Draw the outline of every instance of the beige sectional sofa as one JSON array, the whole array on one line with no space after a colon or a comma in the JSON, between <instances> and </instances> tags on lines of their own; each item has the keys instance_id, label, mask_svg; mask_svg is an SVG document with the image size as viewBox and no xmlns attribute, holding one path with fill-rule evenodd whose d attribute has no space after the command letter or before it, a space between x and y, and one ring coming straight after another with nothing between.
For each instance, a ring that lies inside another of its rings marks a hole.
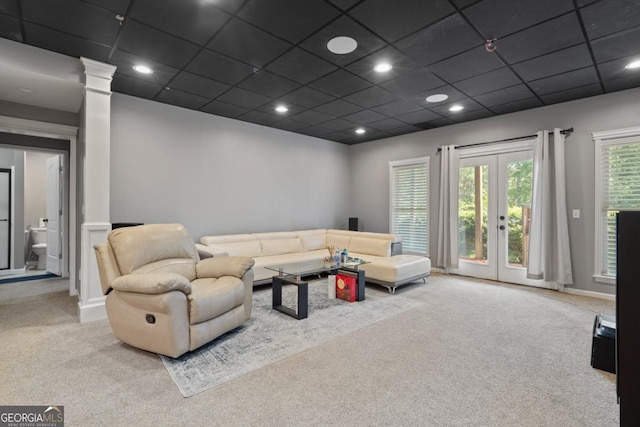
<instances>
[{"instance_id":1,"label":"beige sectional sofa","mask_svg":"<svg viewBox=\"0 0 640 427\"><path fill-rule=\"evenodd\" d=\"M314 229L298 231L206 236L201 238L201 244L197 245L201 258L215 256L246 256L254 259L254 285L270 283L275 273L265 267L312 260L321 260L329 254L326 247L333 246L338 249L348 249L349 256L363 259L369 262L359 267L365 271L366 282L386 286L392 294L398 286L424 278L430 275L431 264L429 258L413 255L402 255L401 237L393 234L363 232L329 229Z\"/></svg>"}]
</instances>

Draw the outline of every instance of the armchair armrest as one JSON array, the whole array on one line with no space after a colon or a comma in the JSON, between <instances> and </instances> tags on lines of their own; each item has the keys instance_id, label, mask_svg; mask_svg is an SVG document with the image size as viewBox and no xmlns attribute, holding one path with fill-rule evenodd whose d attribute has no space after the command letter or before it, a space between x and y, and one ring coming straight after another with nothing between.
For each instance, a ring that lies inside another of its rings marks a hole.
<instances>
[{"instance_id":1,"label":"armchair armrest","mask_svg":"<svg viewBox=\"0 0 640 427\"><path fill-rule=\"evenodd\" d=\"M234 276L240 278L250 269L252 268L255 262L251 257L227 256L228 257L214 258L209 258L202 260L196 264L196 273L198 278L218 278L224 276Z\"/></svg>"},{"instance_id":2,"label":"armchair armrest","mask_svg":"<svg viewBox=\"0 0 640 427\"><path fill-rule=\"evenodd\" d=\"M111 286L115 291L149 294L160 294L177 290L189 295L191 292L191 285L189 281L186 277L172 273L158 273L136 274L135 273L118 277L112 281Z\"/></svg>"}]
</instances>

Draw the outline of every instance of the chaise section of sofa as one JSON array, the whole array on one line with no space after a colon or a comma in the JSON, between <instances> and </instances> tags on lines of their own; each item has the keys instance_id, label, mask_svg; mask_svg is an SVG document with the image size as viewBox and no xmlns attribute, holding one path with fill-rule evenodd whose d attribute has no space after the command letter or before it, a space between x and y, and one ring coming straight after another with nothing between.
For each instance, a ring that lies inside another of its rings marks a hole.
<instances>
[{"instance_id":1,"label":"chaise section of sofa","mask_svg":"<svg viewBox=\"0 0 640 427\"><path fill-rule=\"evenodd\" d=\"M347 249L350 256L366 260L368 264L363 264L359 268L365 271L365 277L367 282L387 287L391 293L395 293L395 287L428 277L430 273L431 265L429 258L415 255L402 255L401 237L393 234L364 232L329 229L312 229L310 230L207 236L200 238L201 244L197 245L201 258L216 256L246 256L254 259L254 286L270 283L275 273L267 267L293 263L300 263L313 260L320 260L329 255L327 248L332 246L338 249Z\"/></svg>"}]
</instances>

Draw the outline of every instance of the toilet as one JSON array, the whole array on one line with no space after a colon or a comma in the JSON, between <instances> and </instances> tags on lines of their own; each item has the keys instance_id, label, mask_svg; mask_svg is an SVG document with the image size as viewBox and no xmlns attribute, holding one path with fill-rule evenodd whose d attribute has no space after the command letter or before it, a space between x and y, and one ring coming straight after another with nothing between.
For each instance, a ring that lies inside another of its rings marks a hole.
<instances>
[{"instance_id":1,"label":"toilet","mask_svg":"<svg viewBox=\"0 0 640 427\"><path fill-rule=\"evenodd\" d=\"M37 265L35 268L38 270L42 270L46 269L47 245L47 228L31 228L31 238L32 244L31 249L33 253L37 255L38 259Z\"/></svg>"}]
</instances>

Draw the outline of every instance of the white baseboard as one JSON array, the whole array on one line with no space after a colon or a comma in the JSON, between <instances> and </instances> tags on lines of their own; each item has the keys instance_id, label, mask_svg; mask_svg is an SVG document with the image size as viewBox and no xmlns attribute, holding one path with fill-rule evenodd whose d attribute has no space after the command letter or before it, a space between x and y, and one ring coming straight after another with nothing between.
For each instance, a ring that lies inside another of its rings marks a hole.
<instances>
[{"instance_id":1,"label":"white baseboard","mask_svg":"<svg viewBox=\"0 0 640 427\"><path fill-rule=\"evenodd\" d=\"M107 315L105 305L105 298L101 298L84 304L80 301L78 304L79 312L79 317L80 323L84 323L99 320L107 319Z\"/></svg>"},{"instance_id":2,"label":"white baseboard","mask_svg":"<svg viewBox=\"0 0 640 427\"><path fill-rule=\"evenodd\" d=\"M569 288L565 287L564 292L567 293L582 296L597 298L611 301L615 301L616 297L614 294L610 294L584 290Z\"/></svg>"},{"instance_id":3,"label":"white baseboard","mask_svg":"<svg viewBox=\"0 0 640 427\"><path fill-rule=\"evenodd\" d=\"M611 301L615 301L615 295L611 294L596 292L564 287L564 289L558 292L562 292L575 295L584 296L602 299ZM431 272L446 274L448 273L444 269L432 267ZM558 290L557 288L551 288L541 287L539 288Z\"/></svg>"}]
</instances>

